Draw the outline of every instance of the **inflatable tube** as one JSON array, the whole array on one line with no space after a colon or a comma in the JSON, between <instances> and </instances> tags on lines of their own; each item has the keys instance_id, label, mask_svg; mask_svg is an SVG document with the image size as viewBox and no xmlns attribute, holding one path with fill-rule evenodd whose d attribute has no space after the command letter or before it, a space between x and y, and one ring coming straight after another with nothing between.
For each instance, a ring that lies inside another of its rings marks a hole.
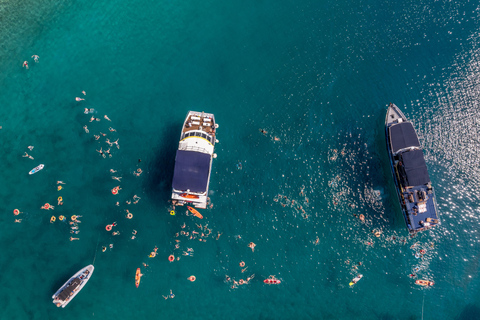
<instances>
[{"instance_id":1,"label":"inflatable tube","mask_svg":"<svg viewBox=\"0 0 480 320\"><path fill-rule=\"evenodd\" d=\"M173 262L175 259L174 255L170 255L168 258L169 262Z\"/></svg>"},{"instance_id":2,"label":"inflatable tube","mask_svg":"<svg viewBox=\"0 0 480 320\"><path fill-rule=\"evenodd\" d=\"M76 221L77 217L76 215L72 215L71 218L72 221Z\"/></svg>"},{"instance_id":3,"label":"inflatable tube","mask_svg":"<svg viewBox=\"0 0 480 320\"><path fill-rule=\"evenodd\" d=\"M240 285L243 285L245 283L243 279L240 279L239 282Z\"/></svg>"},{"instance_id":4,"label":"inflatable tube","mask_svg":"<svg viewBox=\"0 0 480 320\"><path fill-rule=\"evenodd\" d=\"M52 216L50 220L50 223L52 223L56 221L56 217L54 216Z\"/></svg>"},{"instance_id":5,"label":"inflatable tube","mask_svg":"<svg viewBox=\"0 0 480 320\"><path fill-rule=\"evenodd\" d=\"M175 211L173 210L171 210L170 213L170 215L174 216L175 215Z\"/></svg>"},{"instance_id":6,"label":"inflatable tube","mask_svg":"<svg viewBox=\"0 0 480 320\"><path fill-rule=\"evenodd\" d=\"M156 256L157 253L154 251L152 251L149 256L151 258L157 257Z\"/></svg>"},{"instance_id":7,"label":"inflatable tube","mask_svg":"<svg viewBox=\"0 0 480 320\"><path fill-rule=\"evenodd\" d=\"M66 218L62 215L60 215L59 218L60 221L62 221Z\"/></svg>"},{"instance_id":8,"label":"inflatable tube","mask_svg":"<svg viewBox=\"0 0 480 320\"><path fill-rule=\"evenodd\" d=\"M126 219L132 219L133 218L133 214L132 213L128 213L126 217L128 218Z\"/></svg>"},{"instance_id":9,"label":"inflatable tube","mask_svg":"<svg viewBox=\"0 0 480 320\"><path fill-rule=\"evenodd\" d=\"M18 209L14 209L13 211L14 215L16 215L20 214L20 211Z\"/></svg>"},{"instance_id":10,"label":"inflatable tube","mask_svg":"<svg viewBox=\"0 0 480 320\"><path fill-rule=\"evenodd\" d=\"M112 225L108 224L110 225L107 225L105 229L107 230L105 231L111 231L112 229Z\"/></svg>"},{"instance_id":11,"label":"inflatable tube","mask_svg":"<svg viewBox=\"0 0 480 320\"><path fill-rule=\"evenodd\" d=\"M191 280L189 281L194 282L196 279L197 278L193 275L189 277L188 280Z\"/></svg>"},{"instance_id":12,"label":"inflatable tube","mask_svg":"<svg viewBox=\"0 0 480 320\"><path fill-rule=\"evenodd\" d=\"M62 190L62 186L58 186L57 189L58 191Z\"/></svg>"},{"instance_id":13,"label":"inflatable tube","mask_svg":"<svg viewBox=\"0 0 480 320\"><path fill-rule=\"evenodd\" d=\"M244 267L245 266L245 262L243 261L242 260L239 264L240 267Z\"/></svg>"},{"instance_id":14,"label":"inflatable tube","mask_svg":"<svg viewBox=\"0 0 480 320\"><path fill-rule=\"evenodd\" d=\"M118 194L118 190L115 188L114 187L111 191L113 195L117 195Z\"/></svg>"},{"instance_id":15,"label":"inflatable tube","mask_svg":"<svg viewBox=\"0 0 480 320\"><path fill-rule=\"evenodd\" d=\"M60 197L57 198L59 199L56 199L60 202L64 200L63 199L60 195Z\"/></svg>"},{"instance_id":16,"label":"inflatable tube","mask_svg":"<svg viewBox=\"0 0 480 320\"><path fill-rule=\"evenodd\" d=\"M48 210L50 206L50 205L51 204L47 203L43 206L45 207L43 208Z\"/></svg>"}]
</instances>

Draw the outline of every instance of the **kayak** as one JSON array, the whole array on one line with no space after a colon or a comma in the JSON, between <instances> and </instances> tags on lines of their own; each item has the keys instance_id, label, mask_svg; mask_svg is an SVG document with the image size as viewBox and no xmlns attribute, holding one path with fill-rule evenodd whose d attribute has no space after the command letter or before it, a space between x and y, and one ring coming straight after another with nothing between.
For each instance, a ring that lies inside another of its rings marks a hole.
<instances>
[{"instance_id":1,"label":"kayak","mask_svg":"<svg viewBox=\"0 0 480 320\"><path fill-rule=\"evenodd\" d=\"M40 165L31 170L29 173L31 175L36 173L44 168L44 164L40 164Z\"/></svg>"},{"instance_id":2,"label":"kayak","mask_svg":"<svg viewBox=\"0 0 480 320\"><path fill-rule=\"evenodd\" d=\"M270 279L266 279L265 278L264 283L269 284L280 284L281 282L281 281L277 279L273 279L269 278Z\"/></svg>"},{"instance_id":3,"label":"kayak","mask_svg":"<svg viewBox=\"0 0 480 320\"><path fill-rule=\"evenodd\" d=\"M360 275L356 275L358 276L354 278L349 284L351 286L352 286L358 282L363 276L364 275L358 274Z\"/></svg>"},{"instance_id":4,"label":"kayak","mask_svg":"<svg viewBox=\"0 0 480 320\"><path fill-rule=\"evenodd\" d=\"M137 268L135 278L135 284L138 289L140 282L141 275L142 276L144 275L142 274L141 273L140 268Z\"/></svg>"},{"instance_id":5,"label":"kayak","mask_svg":"<svg viewBox=\"0 0 480 320\"><path fill-rule=\"evenodd\" d=\"M426 280L417 280L416 279L415 284L423 286L433 286L434 284L434 282Z\"/></svg>"},{"instance_id":6,"label":"kayak","mask_svg":"<svg viewBox=\"0 0 480 320\"><path fill-rule=\"evenodd\" d=\"M201 219L203 219L203 216L195 209L189 206L187 206L188 210L195 216Z\"/></svg>"},{"instance_id":7,"label":"kayak","mask_svg":"<svg viewBox=\"0 0 480 320\"><path fill-rule=\"evenodd\" d=\"M179 195L182 196L180 197L191 199L199 199L199 196L185 193L183 193Z\"/></svg>"}]
</instances>

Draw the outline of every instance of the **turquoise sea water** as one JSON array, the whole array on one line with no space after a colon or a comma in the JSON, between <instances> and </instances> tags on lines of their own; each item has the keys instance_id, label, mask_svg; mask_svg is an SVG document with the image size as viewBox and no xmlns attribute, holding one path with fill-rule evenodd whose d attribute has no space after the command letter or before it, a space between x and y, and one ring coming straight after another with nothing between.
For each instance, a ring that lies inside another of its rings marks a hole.
<instances>
[{"instance_id":1,"label":"turquoise sea water","mask_svg":"<svg viewBox=\"0 0 480 320\"><path fill-rule=\"evenodd\" d=\"M155 319L432 319L480 319L478 180L480 176L478 155L480 66L479 7L475 2L401 1L197 1L39 1L0 1L0 142L2 146L0 201L3 214L0 221L1 263L0 319ZM441 227L409 239L395 200L385 146L383 126L387 103L395 102L413 122L424 147L442 221ZM212 112L220 125L210 188L213 208L202 211L203 221L187 216L180 207L174 217L169 214L169 199L174 158L183 119L189 110ZM94 261L95 271L87 285L64 310L51 304L51 295L75 272ZM51 215L82 215L78 241L71 241L68 222L49 223ZM181 231L198 231L199 223L213 230L205 243L175 235ZM418 277L436 282L434 287L422 290L408 275L417 268ZM121 149L111 146L112 158L102 158L96 150L109 149L105 139L117 140ZM231 289L224 276L242 280L255 273L249 284ZM141 266L144 276L138 289L134 286L134 273ZM83 108L94 108L99 122L90 122ZM105 225L117 221L118 237L105 231ZM267 286L262 281L274 274L283 284ZM30 177L27 171L43 162L46 169ZM365 277L352 288L348 284L359 272ZM19 208L21 223L14 223L13 209ZM420 260L413 256L421 247L428 251ZM181 256L186 248L194 248L194 257ZM47 202L56 207L52 212L39 209ZM142 197L136 205L125 203L135 195ZM115 169L122 182L113 180L109 169ZM122 188L116 197L109 191L118 184ZM172 253L181 259L169 264L167 257ZM354 217L362 212L366 217L366 225ZM158 257L147 258L156 245ZM371 231L382 230L382 237L375 238ZM135 216L130 220L125 218L127 208ZM243 274L239 262L244 261L248 268ZM144 171L138 178L133 173L138 167ZM57 206L58 196L63 196L64 206ZM257 245L253 253L247 245L250 241ZM163 299L172 289L175 299ZM132 230L138 231L136 240L130 239ZM40 58L37 64L30 57L36 53ZM66 182L58 192L56 181ZM186 279L192 274L198 279L192 283ZM114 245L103 254L100 247ZM108 134L96 141L98 132ZM30 69L21 68L26 59ZM22 157L26 151L34 160Z\"/></svg>"}]
</instances>

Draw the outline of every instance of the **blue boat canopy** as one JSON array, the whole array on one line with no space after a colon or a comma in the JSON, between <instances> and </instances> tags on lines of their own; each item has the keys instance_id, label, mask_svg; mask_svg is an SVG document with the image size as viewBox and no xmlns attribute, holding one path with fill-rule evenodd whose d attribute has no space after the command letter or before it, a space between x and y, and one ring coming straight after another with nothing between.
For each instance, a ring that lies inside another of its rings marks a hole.
<instances>
[{"instance_id":1,"label":"blue boat canopy","mask_svg":"<svg viewBox=\"0 0 480 320\"><path fill-rule=\"evenodd\" d=\"M392 152L395 153L400 150L404 148L413 147L420 147L420 144L417 135L413 126L410 122L404 122L394 125L389 128L389 133Z\"/></svg>"},{"instance_id":2,"label":"blue boat canopy","mask_svg":"<svg viewBox=\"0 0 480 320\"><path fill-rule=\"evenodd\" d=\"M407 182L409 186L415 186L424 185L430 182L429 176L424 158L423 151L421 150L415 150L407 152L401 154L404 169L406 174Z\"/></svg>"},{"instance_id":3,"label":"blue boat canopy","mask_svg":"<svg viewBox=\"0 0 480 320\"><path fill-rule=\"evenodd\" d=\"M208 180L210 168L211 155L203 153L191 151L177 150L176 156L174 173L172 185L173 189L183 191L191 190L189 192L202 193L207 191Z\"/></svg>"}]
</instances>

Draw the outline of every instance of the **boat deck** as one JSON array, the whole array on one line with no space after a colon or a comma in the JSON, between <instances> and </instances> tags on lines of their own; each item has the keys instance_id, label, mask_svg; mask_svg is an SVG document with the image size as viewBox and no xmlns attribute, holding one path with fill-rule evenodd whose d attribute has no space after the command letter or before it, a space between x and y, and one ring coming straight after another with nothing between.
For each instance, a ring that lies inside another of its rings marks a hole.
<instances>
[{"instance_id":1,"label":"boat deck","mask_svg":"<svg viewBox=\"0 0 480 320\"><path fill-rule=\"evenodd\" d=\"M408 214L408 223L411 225L408 227L414 231L419 231L426 228L439 224L439 221L436 212L433 190L429 192L426 186L417 186L412 188L408 188L403 194L403 198L405 199L405 206L407 210ZM419 194L423 191L427 195L427 199L419 199Z\"/></svg>"},{"instance_id":2,"label":"boat deck","mask_svg":"<svg viewBox=\"0 0 480 320\"><path fill-rule=\"evenodd\" d=\"M196 114L190 114L185 122L185 126L183 127L182 134L192 130L200 130L212 135L215 136L215 124L213 116L209 114L203 114L200 113Z\"/></svg>"}]
</instances>

